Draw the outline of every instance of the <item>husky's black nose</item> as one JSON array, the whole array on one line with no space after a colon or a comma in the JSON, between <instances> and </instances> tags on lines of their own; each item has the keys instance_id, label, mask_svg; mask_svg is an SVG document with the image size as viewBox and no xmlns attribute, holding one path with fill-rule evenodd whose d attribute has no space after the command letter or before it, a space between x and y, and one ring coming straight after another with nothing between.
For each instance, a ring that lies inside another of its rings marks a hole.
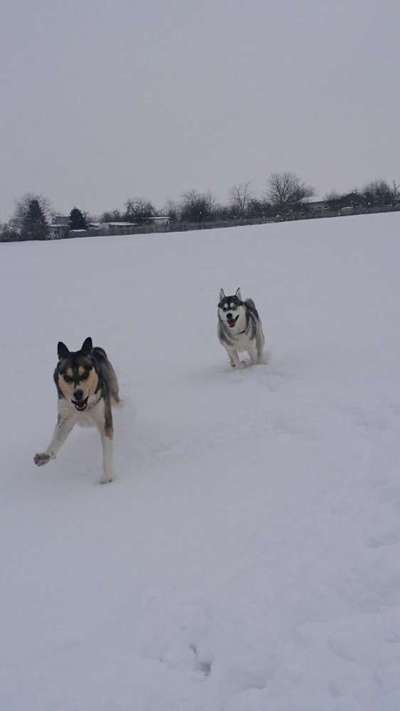
<instances>
[{"instance_id":1,"label":"husky's black nose","mask_svg":"<svg viewBox=\"0 0 400 711\"><path fill-rule=\"evenodd\" d=\"M228 320L232 320L233 318L233 314L230 312L227 313L227 318Z\"/></svg>"},{"instance_id":2,"label":"husky's black nose","mask_svg":"<svg viewBox=\"0 0 400 711\"><path fill-rule=\"evenodd\" d=\"M80 402L83 398L83 394L84 396L83 390L79 389L76 389L74 393L74 398L76 402Z\"/></svg>"}]
</instances>

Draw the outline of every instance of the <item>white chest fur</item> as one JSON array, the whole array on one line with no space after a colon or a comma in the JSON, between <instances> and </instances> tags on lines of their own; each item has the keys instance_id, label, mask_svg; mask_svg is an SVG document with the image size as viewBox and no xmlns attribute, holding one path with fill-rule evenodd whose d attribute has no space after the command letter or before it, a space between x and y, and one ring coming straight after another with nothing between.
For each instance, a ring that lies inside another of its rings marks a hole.
<instances>
[{"instance_id":1,"label":"white chest fur","mask_svg":"<svg viewBox=\"0 0 400 711\"><path fill-rule=\"evenodd\" d=\"M77 411L75 407L70 402L63 398L58 400L58 414L63 418L73 419L74 424L84 427L99 426L104 420L104 400L100 399L97 403L96 400L97 396L91 396L88 402L88 406L86 410L82 412Z\"/></svg>"},{"instance_id":2,"label":"white chest fur","mask_svg":"<svg viewBox=\"0 0 400 711\"><path fill-rule=\"evenodd\" d=\"M248 351L251 346L252 348L252 341L247 333L248 332L242 333L232 334L235 349L239 352L243 352Z\"/></svg>"}]
</instances>

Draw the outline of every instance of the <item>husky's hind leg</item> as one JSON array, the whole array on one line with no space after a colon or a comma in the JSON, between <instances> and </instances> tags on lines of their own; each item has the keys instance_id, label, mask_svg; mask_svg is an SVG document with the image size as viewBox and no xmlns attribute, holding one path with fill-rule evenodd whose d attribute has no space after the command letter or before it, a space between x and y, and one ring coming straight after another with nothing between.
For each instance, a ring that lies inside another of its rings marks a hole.
<instances>
[{"instance_id":1,"label":"husky's hind leg","mask_svg":"<svg viewBox=\"0 0 400 711\"><path fill-rule=\"evenodd\" d=\"M119 386L117 377L113 367L109 363L109 373L110 383L109 381L110 395L113 403L118 404L121 402L119 391Z\"/></svg>"},{"instance_id":2,"label":"husky's hind leg","mask_svg":"<svg viewBox=\"0 0 400 711\"><path fill-rule=\"evenodd\" d=\"M264 353L265 340L263 332L261 326L260 327L259 331L257 334L256 339L257 361L260 364L265 362L264 355L263 351Z\"/></svg>"},{"instance_id":3,"label":"husky's hind leg","mask_svg":"<svg viewBox=\"0 0 400 711\"><path fill-rule=\"evenodd\" d=\"M248 352L252 366L259 362L259 358L258 349L256 343L251 343L253 344L249 347Z\"/></svg>"}]
</instances>

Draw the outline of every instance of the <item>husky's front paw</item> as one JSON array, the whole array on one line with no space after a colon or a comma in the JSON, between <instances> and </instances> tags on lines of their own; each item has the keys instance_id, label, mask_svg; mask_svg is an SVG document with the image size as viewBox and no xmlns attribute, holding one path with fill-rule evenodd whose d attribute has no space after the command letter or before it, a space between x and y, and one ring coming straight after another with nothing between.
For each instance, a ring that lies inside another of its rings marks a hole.
<instances>
[{"instance_id":1,"label":"husky's front paw","mask_svg":"<svg viewBox=\"0 0 400 711\"><path fill-rule=\"evenodd\" d=\"M51 457L48 453L44 452L43 453L39 453L35 454L34 459L34 463L38 466L42 466L46 464L50 461Z\"/></svg>"},{"instance_id":2,"label":"husky's front paw","mask_svg":"<svg viewBox=\"0 0 400 711\"><path fill-rule=\"evenodd\" d=\"M104 484L112 483L113 479L112 475L106 476L108 475L106 475L101 478L99 483L103 485Z\"/></svg>"},{"instance_id":3,"label":"husky's front paw","mask_svg":"<svg viewBox=\"0 0 400 711\"><path fill-rule=\"evenodd\" d=\"M231 360L230 362L230 366L233 368L239 368L243 367L243 363L241 360L235 361Z\"/></svg>"}]
</instances>

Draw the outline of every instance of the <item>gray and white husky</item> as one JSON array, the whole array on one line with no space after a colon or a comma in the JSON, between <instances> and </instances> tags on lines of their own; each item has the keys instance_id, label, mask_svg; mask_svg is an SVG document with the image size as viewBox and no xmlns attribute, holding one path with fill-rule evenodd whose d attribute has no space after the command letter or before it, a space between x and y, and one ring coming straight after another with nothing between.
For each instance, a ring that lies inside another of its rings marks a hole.
<instances>
[{"instance_id":1,"label":"gray and white husky","mask_svg":"<svg viewBox=\"0 0 400 711\"><path fill-rule=\"evenodd\" d=\"M71 352L63 342L58 342L58 362L54 372L54 380L58 395L58 416L53 436L46 451L36 454L33 459L36 465L41 466L54 459L75 424L96 426L100 432L103 452L103 476L100 483L111 482L113 478L112 463L112 448L113 430L112 405L120 402L117 377L104 349L92 346L92 339L87 337L79 351Z\"/></svg>"},{"instance_id":2,"label":"gray and white husky","mask_svg":"<svg viewBox=\"0 0 400 711\"><path fill-rule=\"evenodd\" d=\"M263 350L265 342L261 320L253 300L249 298L243 301L239 287L233 295L225 295L224 290L220 289L218 308L218 337L220 342L227 351L231 367L239 367L243 365L238 353L247 352L252 364L263 363Z\"/></svg>"}]
</instances>

